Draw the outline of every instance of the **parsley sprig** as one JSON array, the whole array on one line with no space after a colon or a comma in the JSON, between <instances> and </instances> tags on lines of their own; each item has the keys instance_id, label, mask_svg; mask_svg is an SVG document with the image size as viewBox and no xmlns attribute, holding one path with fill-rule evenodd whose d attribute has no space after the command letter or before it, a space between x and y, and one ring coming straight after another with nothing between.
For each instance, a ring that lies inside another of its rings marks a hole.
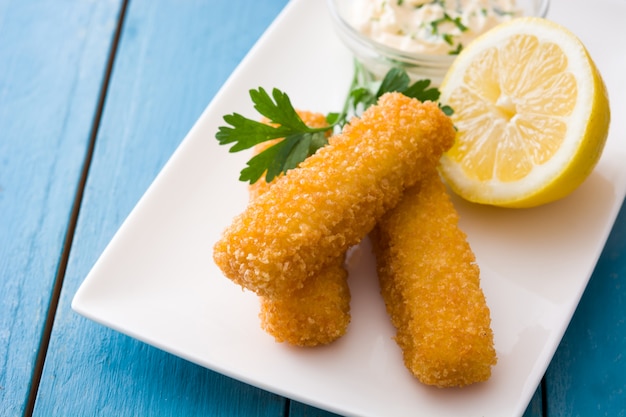
<instances>
[{"instance_id":1,"label":"parsley sprig","mask_svg":"<svg viewBox=\"0 0 626 417\"><path fill-rule=\"evenodd\" d=\"M254 183L266 172L266 181L271 181L274 177L295 167L306 158L314 153L321 147L328 144L324 133L330 128L313 128L306 125L297 113L286 93L274 88L271 97L264 88L260 87L249 91L255 109L269 120L271 124L249 119L237 113L224 116L224 121L231 126L223 126L219 127L216 137L220 144L234 143L229 152L236 152L250 148L260 143L274 139L285 138L274 145L250 159L240 174L240 180Z\"/></svg>"},{"instance_id":2,"label":"parsley sprig","mask_svg":"<svg viewBox=\"0 0 626 417\"><path fill-rule=\"evenodd\" d=\"M302 120L293 106L287 94L276 88L272 90L271 95L261 87L249 91L250 97L257 112L271 123L265 123L247 118L237 113L226 115L223 119L228 125L219 127L215 136L221 145L233 144L228 151L236 152L251 148L258 144L275 139L284 138L253 157L247 162L247 166L240 172L240 180L252 184L264 175L267 182L297 166L308 157L327 144L326 135L328 131L342 128L352 116L359 114L378 101L379 97L388 92L398 92L421 101L437 101L440 94L439 90L430 86L430 80L421 80L411 84L409 76L404 70L393 67L379 83L370 79L369 74L360 64L356 63L354 76L341 113L330 113L326 115L328 127L316 128L307 126ZM439 106L446 115L452 114L452 109L448 106Z\"/></svg>"},{"instance_id":3,"label":"parsley sprig","mask_svg":"<svg viewBox=\"0 0 626 417\"><path fill-rule=\"evenodd\" d=\"M436 102L440 96L440 91L436 88L431 86L431 81L427 79L419 80L411 84L410 76L402 69L395 67L389 70L383 79L378 83L370 80L367 72L361 65L357 63L351 88L344 106L344 110L342 114L359 114L370 106L375 104L381 96L388 92L398 92L421 101L431 101ZM451 115L453 112L452 107L439 105L445 115Z\"/></svg>"}]
</instances>

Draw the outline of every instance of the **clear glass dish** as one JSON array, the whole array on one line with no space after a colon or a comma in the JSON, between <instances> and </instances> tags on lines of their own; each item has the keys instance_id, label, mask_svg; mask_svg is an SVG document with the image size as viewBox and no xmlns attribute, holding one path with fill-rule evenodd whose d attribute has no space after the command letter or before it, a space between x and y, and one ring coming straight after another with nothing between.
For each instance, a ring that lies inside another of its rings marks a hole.
<instances>
[{"instance_id":1,"label":"clear glass dish","mask_svg":"<svg viewBox=\"0 0 626 417\"><path fill-rule=\"evenodd\" d=\"M355 0L327 0L334 27L340 38L352 52L357 60L367 69L374 80L382 77L391 67L400 67L406 70L409 75L413 80L424 79L430 79L434 85L439 85L457 55L447 54L435 54L413 53L391 47L373 40L356 29L349 21L350 8L354 6ZM524 16L532 16L545 17L549 7L549 0L517 0L516 5L522 12Z\"/></svg>"}]
</instances>

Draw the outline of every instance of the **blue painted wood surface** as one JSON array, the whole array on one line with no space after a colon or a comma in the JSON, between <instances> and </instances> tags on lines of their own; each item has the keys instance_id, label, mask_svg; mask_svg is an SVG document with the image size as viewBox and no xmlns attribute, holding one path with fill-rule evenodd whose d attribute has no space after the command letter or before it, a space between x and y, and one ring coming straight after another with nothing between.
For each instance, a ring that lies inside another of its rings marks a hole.
<instances>
[{"instance_id":1,"label":"blue painted wood surface","mask_svg":"<svg viewBox=\"0 0 626 417\"><path fill-rule=\"evenodd\" d=\"M190 364L78 317L69 310L69 301L86 273L118 227L215 92L257 37L282 6L278 1L241 6L248 13L231 20L222 18L231 7L229 2L212 3L226 9L218 12L204 2L189 2L169 8L153 2L132 1L127 12L94 156L60 304L34 415L76 414L129 415L150 414L150 410L159 409L158 415L210 415L218 412L222 415L281 415L285 406L282 399ZM332 415L298 403L291 403L290 416ZM72 402L75 390L88 386L85 402ZM241 32L247 28L247 41L240 46ZM259 14L266 17L263 24L258 24ZM95 379L102 382L95 386L88 383Z\"/></svg>"},{"instance_id":2,"label":"blue painted wood surface","mask_svg":"<svg viewBox=\"0 0 626 417\"><path fill-rule=\"evenodd\" d=\"M222 84L265 29L285 5L285 1L267 0L239 0L236 7L231 1L170 1L132 0L127 8L98 135L54 328L34 411L37 416L71 415L144 416L152 415L171 416L215 415L226 416L282 416L286 405L285 399L207 370L90 322L70 310L70 302L78 286L115 232Z\"/></svg>"},{"instance_id":3,"label":"blue painted wood surface","mask_svg":"<svg viewBox=\"0 0 626 417\"><path fill-rule=\"evenodd\" d=\"M603 252L571 322L546 374L546 390L549 397L548 410L550 416L564 415L581 416L626 416L626 237L626 206L623 206Z\"/></svg>"},{"instance_id":4,"label":"blue painted wood surface","mask_svg":"<svg viewBox=\"0 0 626 417\"><path fill-rule=\"evenodd\" d=\"M0 1L0 415L21 415L27 404L31 381L56 275L59 268L73 205L89 141L90 132L105 71L105 66L119 7L119 1L95 2L34 0L26 2Z\"/></svg>"},{"instance_id":5,"label":"blue painted wood surface","mask_svg":"<svg viewBox=\"0 0 626 417\"><path fill-rule=\"evenodd\" d=\"M128 3L105 104L84 194L78 193L82 166L88 161L89 137L94 125L109 52L123 0L82 1L76 0L31 0L23 2L0 0L0 416L17 416L29 411L28 395L57 270L65 277L47 356L34 407L35 416L98 415L182 415L330 417L334 414L271 394L207 370L84 319L70 310L70 301L76 289L109 240L225 79L288 0L191 0L177 1L132 0ZM538 389L524 417L551 416L626 415L624 351L626 347L624 288L626 276L626 209L623 209L580 305L545 378L545 393ZM80 215L76 232L70 227L74 198L81 198ZM63 252L70 241L73 249L65 272L63 262Z\"/></svg>"}]
</instances>

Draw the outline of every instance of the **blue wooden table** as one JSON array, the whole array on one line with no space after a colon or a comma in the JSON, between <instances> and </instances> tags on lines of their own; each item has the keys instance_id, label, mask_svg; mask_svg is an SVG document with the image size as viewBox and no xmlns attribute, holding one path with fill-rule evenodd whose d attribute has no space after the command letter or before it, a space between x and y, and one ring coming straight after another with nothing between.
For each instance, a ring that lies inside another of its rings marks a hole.
<instances>
[{"instance_id":1,"label":"blue wooden table","mask_svg":"<svg viewBox=\"0 0 626 417\"><path fill-rule=\"evenodd\" d=\"M190 363L87 320L70 310L71 298L104 247L224 81L280 11L288 0L92 0L0 0L0 416L79 416L330 416L331 414L255 388ZM586 291L553 361L527 410L525 416L626 416L626 208L619 216Z\"/></svg>"}]
</instances>

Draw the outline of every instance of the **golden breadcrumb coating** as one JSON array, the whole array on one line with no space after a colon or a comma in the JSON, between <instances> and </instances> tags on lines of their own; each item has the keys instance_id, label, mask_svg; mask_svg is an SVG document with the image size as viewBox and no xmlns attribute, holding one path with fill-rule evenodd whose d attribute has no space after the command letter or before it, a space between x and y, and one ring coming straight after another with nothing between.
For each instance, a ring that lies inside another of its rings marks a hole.
<instances>
[{"instance_id":1,"label":"golden breadcrumb coating","mask_svg":"<svg viewBox=\"0 0 626 417\"><path fill-rule=\"evenodd\" d=\"M458 227L458 215L437 172L433 169L430 175L414 187L407 190L401 202L384 216L371 236L376 257L381 290L391 321L397 329L396 341L401 348L407 368L423 383L440 387L463 386L488 379L496 359L489 309L480 286L479 269L465 234Z\"/></svg>"},{"instance_id":2,"label":"golden breadcrumb coating","mask_svg":"<svg viewBox=\"0 0 626 417\"><path fill-rule=\"evenodd\" d=\"M312 277L370 232L384 213L397 204L406 188L416 183L428 172L432 171L443 152L452 145L455 134L451 120L432 102L422 103L398 93L388 93L380 98L378 104L371 107L344 127L343 132L330 138L328 144L295 168L278 178L268 191L249 204L245 211L236 217L214 247L214 259L225 275L236 283L263 296L273 296L290 293L302 287L307 278Z\"/></svg>"},{"instance_id":3,"label":"golden breadcrumb coating","mask_svg":"<svg viewBox=\"0 0 626 417\"><path fill-rule=\"evenodd\" d=\"M345 255L341 254L335 261L315 275L307 279L302 288L287 296L267 297L259 297L261 309L259 315L261 326L266 332L274 337L277 342L284 342L296 346L308 347L331 343L345 334L351 318L350 313L350 293L347 280L347 272L343 266ZM323 114L304 111L297 111L306 125L313 127L322 127L328 125ZM266 182L263 177L249 187L251 201L267 191L275 181ZM258 154L281 139L264 142L255 147L254 152Z\"/></svg>"},{"instance_id":4,"label":"golden breadcrumb coating","mask_svg":"<svg viewBox=\"0 0 626 417\"><path fill-rule=\"evenodd\" d=\"M259 316L261 320L261 327L279 342L286 342L292 345L306 347L327 344L332 342L345 334L350 320L350 293L347 281L347 272L341 263L334 263L320 271L315 275L307 279L302 288L295 291L290 295L272 298L260 296L261 310Z\"/></svg>"}]
</instances>

